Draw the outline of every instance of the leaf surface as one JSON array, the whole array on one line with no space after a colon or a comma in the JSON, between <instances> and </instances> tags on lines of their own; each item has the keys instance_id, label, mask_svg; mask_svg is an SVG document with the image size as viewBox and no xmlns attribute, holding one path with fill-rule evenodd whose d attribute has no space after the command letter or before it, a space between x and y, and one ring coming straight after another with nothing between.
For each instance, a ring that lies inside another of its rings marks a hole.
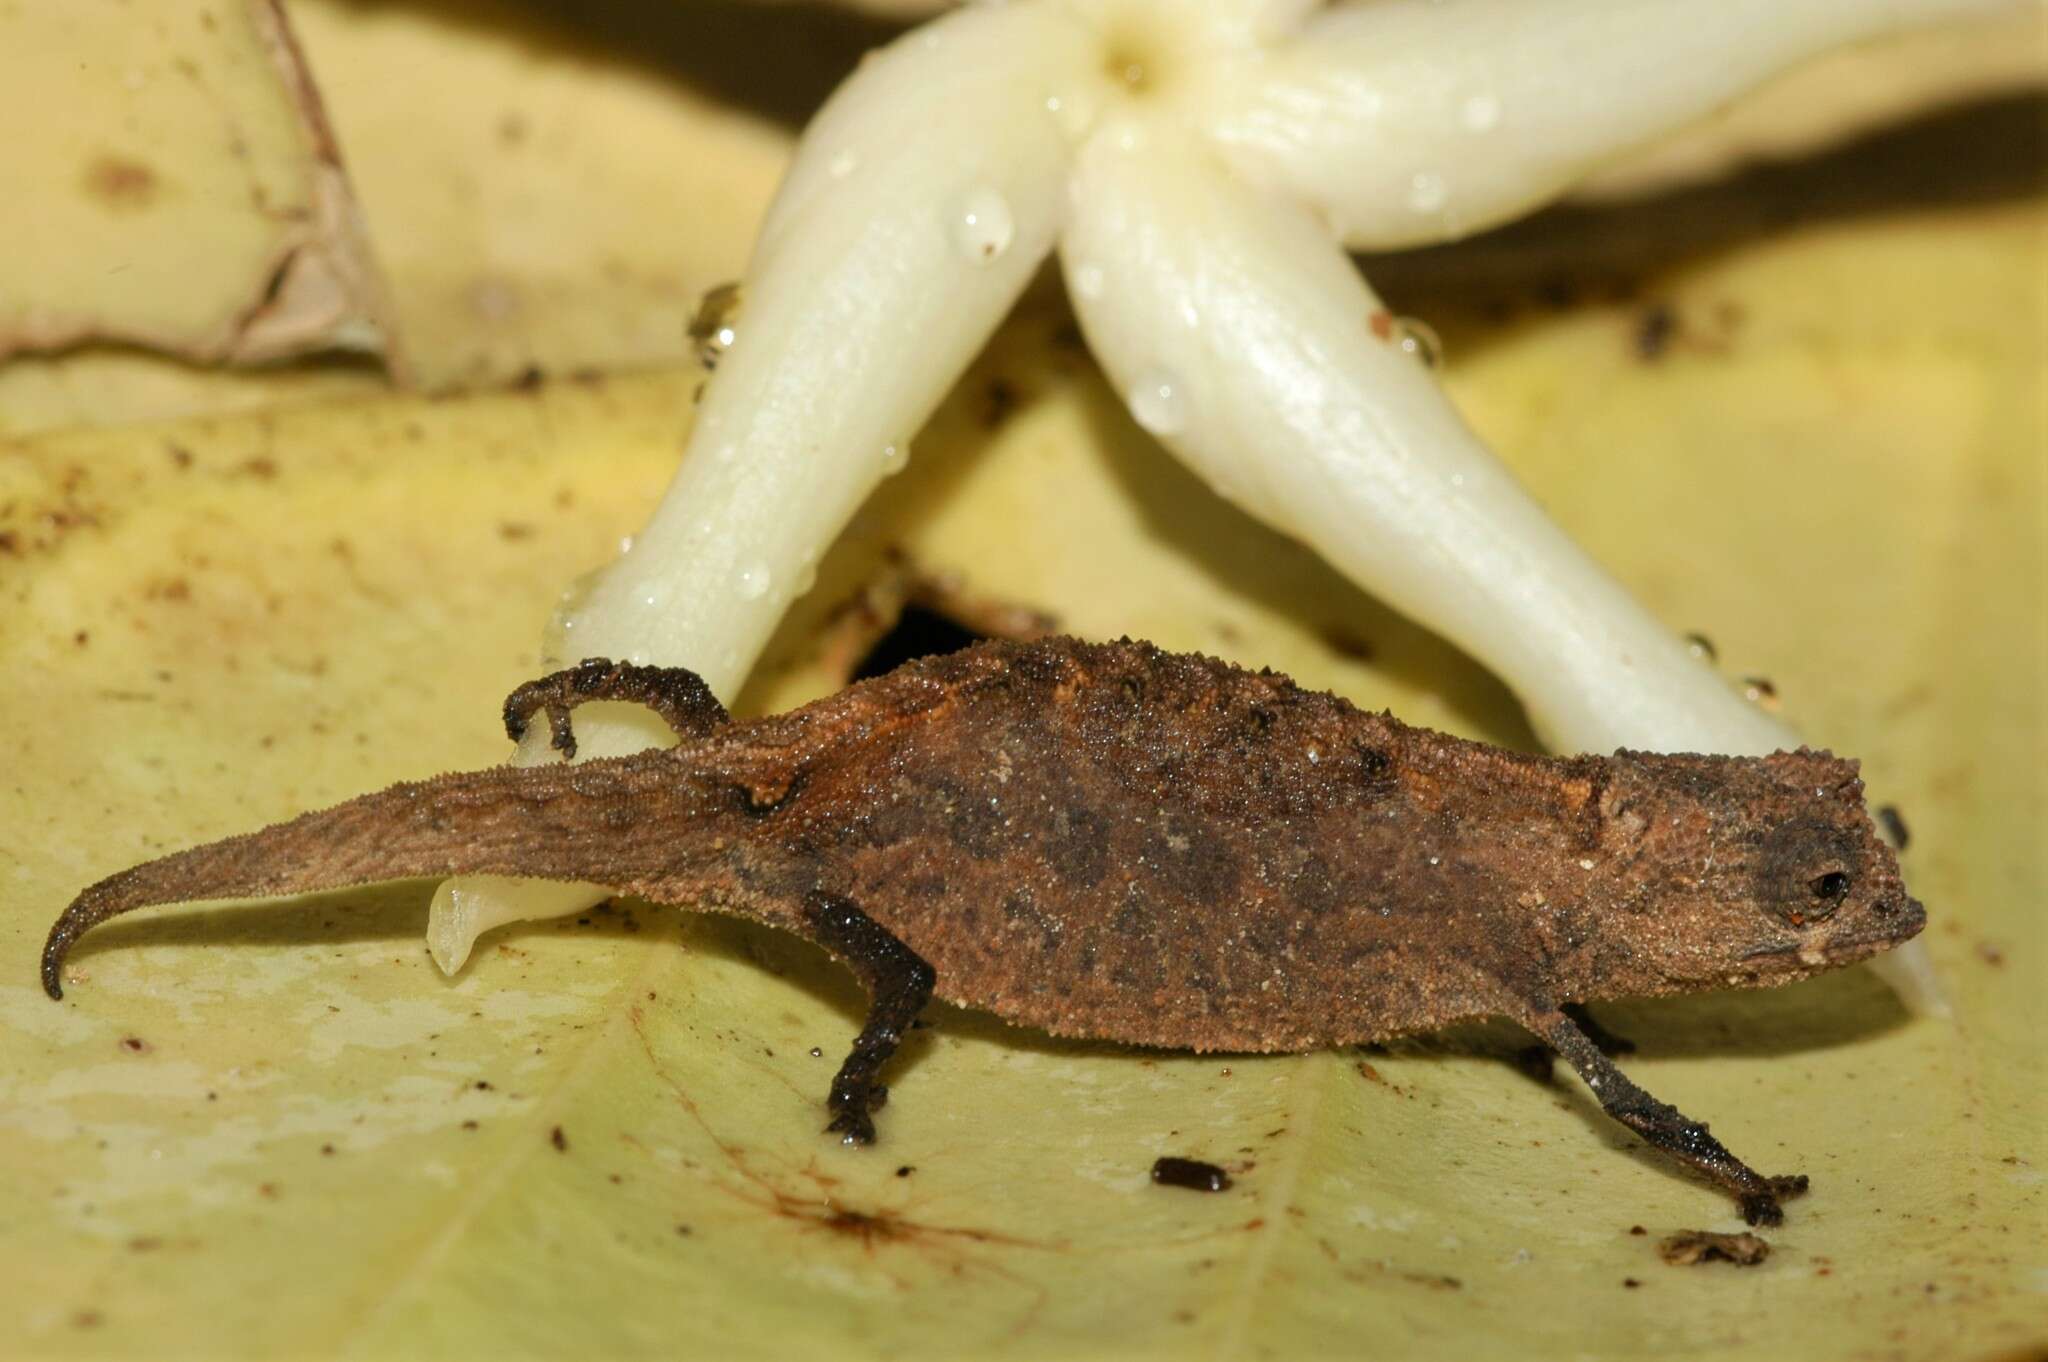
<instances>
[{"instance_id":1,"label":"leaf surface","mask_svg":"<svg viewBox=\"0 0 2048 1362\"><path fill-rule=\"evenodd\" d=\"M2042 1035L2044 761L2042 199L2002 169L1997 106L1949 127L1937 185L1898 188L1881 142L1623 205L1578 209L1469 245L1371 264L1386 295L1444 331L1456 398L1566 524L1675 628L1710 635L1730 676L1765 676L1812 741L1855 754L1913 831L1905 861L1955 1017L1911 1020L1863 970L1783 989L1611 1008L1602 1019L1639 1044L1629 1072L1763 1167L1814 1176L1762 1267L1666 1267L1653 1245L1678 1228L1736 1229L1726 1202L1635 1147L1571 1084L1537 1085L1502 1058L1524 1038L1482 1028L1369 1053L1207 1058L1062 1042L944 1007L905 1049L876 1149L848 1152L823 1138L822 1093L861 1013L853 982L808 945L761 929L634 904L488 937L463 976L443 981L420 945L428 885L136 914L87 938L61 1007L34 988L33 960L49 920L84 883L135 860L427 772L502 760L496 700L530 673L552 594L614 552L658 497L691 420L691 368L428 401L392 396L21 438L0 446L0 711L10 743L0 793L0 1268L15 1347L28 1355L302 1356L1383 1357L2021 1355L2042 1345ZM1134 427L1045 292L1033 294L821 567L744 702L774 710L832 687L846 605L896 553L1088 635L1132 634L1275 667L1415 721L1514 744L1529 738L1497 682L1212 497ZM1149 1184L1159 1154L1217 1161L1234 1185L1211 1197ZM492 375L529 354L450 324L444 351ZM575 333L566 301L534 343L619 360L615 331ZM419 38L419 16L370 7L364 33L393 44Z\"/></svg>"}]
</instances>

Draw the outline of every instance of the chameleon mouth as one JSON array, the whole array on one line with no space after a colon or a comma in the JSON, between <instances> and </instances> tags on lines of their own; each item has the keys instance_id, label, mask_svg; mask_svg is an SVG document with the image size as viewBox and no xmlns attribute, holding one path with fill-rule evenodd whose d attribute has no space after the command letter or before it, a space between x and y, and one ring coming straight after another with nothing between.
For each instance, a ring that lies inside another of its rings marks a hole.
<instances>
[{"instance_id":1,"label":"chameleon mouth","mask_svg":"<svg viewBox=\"0 0 2048 1362\"><path fill-rule=\"evenodd\" d=\"M1739 960L1745 963L1761 960L1767 960L1795 955L1804 947L1805 943L1794 941L1771 944L1753 948L1743 953Z\"/></svg>"},{"instance_id":2,"label":"chameleon mouth","mask_svg":"<svg viewBox=\"0 0 2048 1362\"><path fill-rule=\"evenodd\" d=\"M1870 926L1854 931L1838 930L1824 935L1817 932L1805 939L1777 940L1745 952L1740 958L1742 964L1768 968L1772 963L1797 963L1809 966L1848 964L1863 960L1912 938L1926 926L1925 908L1916 900L1903 896Z\"/></svg>"}]
</instances>

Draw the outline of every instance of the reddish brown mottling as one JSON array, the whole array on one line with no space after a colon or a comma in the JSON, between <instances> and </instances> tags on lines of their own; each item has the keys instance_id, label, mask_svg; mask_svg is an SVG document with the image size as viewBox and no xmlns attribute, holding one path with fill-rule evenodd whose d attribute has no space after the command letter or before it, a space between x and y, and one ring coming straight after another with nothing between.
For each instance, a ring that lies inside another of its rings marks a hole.
<instances>
[{"instance_id":1,"label":"reddish brown mottling","mask_svg":"<svg viewBox=\"0 0 2048 1362\"><path fill-rule=\"evenodd\" d=\"M854 966L878 998L833 1110L860 1130L887 1092L873 1077L930 991L1057 1034L1207 1051L1296 1051L1362 1043L1487 1015L1517 1019L1567 1056L1619 1120L1726 1185L1764 1222L1794 1181L1754 1175L1698 1128L1632 1087L1561 1008L1586 1001L1784 982L1866 957L1916 933L1925 919L1866 814L1855 763L1807 750L1758 758L1641 754L1563 758L1526 756L1407 726L1273 675L1132 642L1051 640L993 643L914 663L787 714L735 724L693 675L593 661L520 689L507 707L513 729L546 710L559 746L574 750L568 710L592 698L650 702L683 737L676 748L572 765L505 767L398 785L286 823L136 866L88 888L54 924L43 957L43 984L55 998L70 945L95 923L146 904L286 894L398 878L485 873L595 882L660 903L738 914L816 939Z\"/></svg>"}]
</instances>

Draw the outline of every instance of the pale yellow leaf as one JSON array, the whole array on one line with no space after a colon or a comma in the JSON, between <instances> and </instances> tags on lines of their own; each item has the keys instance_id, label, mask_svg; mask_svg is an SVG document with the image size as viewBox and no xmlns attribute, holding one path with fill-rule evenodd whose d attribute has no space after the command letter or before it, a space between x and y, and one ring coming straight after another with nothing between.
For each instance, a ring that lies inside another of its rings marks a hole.
<instances>
[{"instance_id":1,"label":"pale yellow leaf","mask_svg":"<svg viewBox=\"0 0 2048 1362\"><path fill-rule=\"evenodd\" d=\"M262 361L313 350L382 346L376 289L349 194L314 93L271 0L164 0L147 6L32 4L0 7L0 123L11 129L0 152L0 178L10 210L0 216L0 356L106 340L151 346L194 360Z\"/></svg>"},{"instance_id":2,"label":"pale yellow leaf","mask_svg":"<svg viewBox=\"0 0 2048 1362\"><path fill-rule=\"evenodd\" d=\"M1913 825L1908 862L1957 1018L1912 1021L1861 971L1786 990L1610 1009L1642 1046L1630 1071L1763 1165L1815 1176L1762 1268L1672 1268L1655 1259L1656 1234L1733 1223L1725 1201L1630 1147L1576 1089L1537 1086L1486 1052L1506 1035L1286 1060L1148 1055L1049 1040L945 1008L907 1050L877 1149L846 1152L820 1136L822 1089L858 1019L858 993L816 950L768 932L642 907L511 931L449 984L420 948L425 885L250 907L164 910L103 929L76 958L76 985L60 1007L34 990L33 954L47 920L81 883L139 857L418 773L499 759L494 698L527 671L552 587L605 556L656 495L690 416L690 372L437 403L387 401L20 443L0 457L10 780L0 785L5 1125L0 1261L28 1351L279 1355L1217 1356L1853 1355L1984 1356L2041 1342L2040 857L2042 730L2039 334L2021 297L2040 264L2038 204L1829 223L1679 262L1642 286L1679 318L1672 345L1652 364L1637 357L1642 302L1453 324L1453 387L1562 517L1677 626L1708 631L1730 670L1767 674L1815 739L1858 754ZM813 628L891 544L1089 633L1133 632L1275 665L1416 719L1514 741L1520 727L1490 680L1201 491L1131 426L1044 296L1031 300L837 552L775 650L756 705L818 689ZM1237 1181L1215 1198L1149 1186L1145 1170L1163 1152L1216 1159Z\"/></svg>"},{"instance_id":3,"label":"pale yellow leaf","mask_svg":"<svg viewBox=\"0 0 2048 1362\"><path fill-rule=\"evenodd\" d=\"M1204 1059L1057 1042L952 1009L908 1045L876 1149L846 1152L822 1137L824 1085L859 1021L858 990L815 949L772 933L640 905L488 937L461 979L443 981L420 944L428 885L135 915L87 940L62 1006L35 989L33 959L49 920L84 882L136 859L429 771L501 760L496 700L531 671L554 592L613 553L659 495L692 417L693 368L573 382L562 371L679 358L687 292L737 263L782 155L784 121L668 89L524 6L306 4L299 12L380 245L443 382L500 384L539 364L541 387L432 402L388 396L0 443L0 827L0 1298L21 1355L1004 1357L2024 1356L2048 1343L2043 1066L2044 585L2042 199L2024 164L2030 100L2012 96L1890 138L1699 184L1369 266L1389 299L1439 324L1455 396L1562 520L1676 629L1704 630L1731 674L1766 676L1810 739L1856 755L1914 832L1905 860L1956 1017L1913 1021L1861 970L1784 990L1612 1008L1602 1015L1642 1046L1629 1071L1764 1167L1814 1175L1761 1268L1665 1267L1652 1246L1675 1228L1734 1228L1726 1201L1632 1147L1576 1087L1538 1087L1490 1053L1519 1039L1481 1031L1370 1054ZM1516 744L1529 741L1503 690L1448 648L1216 500L1131 425L1048 290L1033 294L823 566L744 701L775 709L830 688L833 616L894 552L1090 635L1134 634L1278 667L1409 719ZM161 411L278 399L136 362L119 361ZM1162 1152L1215 1158L1237 1181L1214 1198L1149 1186L1145 1170ZM285 398L370 389L372 375L297 373ZM511 282L519 324L474 308L478 273ZM72 421L98 416L80 368L62 379ZM679 193L725 205L686 229ZM710 5L731 38L749 10Z\"/></svg>"}]
</instances>

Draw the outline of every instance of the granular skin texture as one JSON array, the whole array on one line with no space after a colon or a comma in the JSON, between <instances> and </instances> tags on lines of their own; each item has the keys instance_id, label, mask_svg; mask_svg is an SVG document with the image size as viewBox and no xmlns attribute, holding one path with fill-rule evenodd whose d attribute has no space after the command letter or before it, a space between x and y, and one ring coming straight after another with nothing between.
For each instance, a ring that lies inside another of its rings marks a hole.
<instances>
[{"instance_id":1,"label":"granular skin texture","mask_svg":"<svg viewBox=\"0 0 2048 1362\"><path fill-rule=\"evenodd\" d=\"M882 1089L873 1076L929 993L1061 1035L1206 1051L1298 1051L1356 1044L1490 1015L1521 1021L1591 1078L1616 1071L1561 1010L1566 1004L1788 981L1863 958L1915 934L1925 921L1866 814L1855 763L1807 750L1758 758L1645 754L1560 758L1523 755L1409 726L1266 673L1132 643L1053 639L982 646L916 662L785 715L735 723L690 673L591 661L516 690L505 715L514 735L544 709L559 747L574 750L568 711L585 699L636 699L654 706L682 736L678 747L571 765L504 767L402 784L270 828L148 862L87 888L51 929L42 981L55 998L69 945L95 923L146 904L287 894L381 880L480 873L596 882L661 904L733 913L817 940L854 967L876 998L861 1075L834 1085L835 1130L864 1142ZM1632 1119L1594 1084L1612 1114L1716 1178L1712 1137L1650 1098ZM1765 1221L1788 1186L1752 1175L1734 1190Z\"/></svg>"}]
</instances>

